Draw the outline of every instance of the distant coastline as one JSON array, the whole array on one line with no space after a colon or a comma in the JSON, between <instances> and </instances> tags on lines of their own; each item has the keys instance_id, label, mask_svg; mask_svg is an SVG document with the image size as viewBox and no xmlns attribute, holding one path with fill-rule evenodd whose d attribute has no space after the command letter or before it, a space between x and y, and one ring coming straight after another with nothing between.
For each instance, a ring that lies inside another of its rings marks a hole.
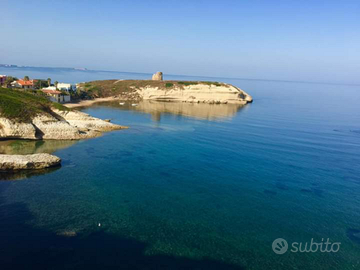
<instances>
[{"instance_id":1,"label":"distant coastline","mask_svg":"<svg viewBox=\"0 0 360 270\"><path fill-rule=\"evenodd\" d=\"M196 78L200 77L206 79L214 79L219 80L228 79L233 80L256 81L273 82L296 83L311 84L332 85L360 86L360 83L346 83L330 82L314 81L292 80L272 79L250 78L233 77L213 76L192 75L174 74L166 74L167 76L176 77L183 77ZM125 71L103 70L96 70L90 69L83 67L53 67L31 66L26 66L11 64L0 64L0 68L13 69L22 69L46 71L50 70L57 71L69 71L88 72L92 73L99 72L103 72L117 74L132 74L147 75L151 75L151 72L139 72Z\"/></svg>"},{"instance_id":2,"label":"distant coastline","mask_svg":"<svg viewBox=\"0 0 360 270\"><path fill-rule=\"evenodd\" d=\"M71 67L41 67L29 66L25 66L10 64L0 64L0 67L4 68L8 68L10 69L14 68L29 69L47 69L64 70L71 71L69 70L84 71L91 71L86 68L82 67L73 68Z\"/></svg>"}]
</instances>

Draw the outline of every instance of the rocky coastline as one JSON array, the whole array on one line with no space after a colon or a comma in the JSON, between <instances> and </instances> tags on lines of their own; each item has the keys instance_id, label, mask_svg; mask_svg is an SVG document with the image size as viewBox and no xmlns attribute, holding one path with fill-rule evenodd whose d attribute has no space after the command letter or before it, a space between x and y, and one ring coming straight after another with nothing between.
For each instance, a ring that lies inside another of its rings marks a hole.
<instances>
[{"instance_id":1,"label":"rocky coastline","mask_svg":"<svg viewBox=\"0 0 360 270\"><path fill-rule=\"evenodd\" d=\"M31 117L23 117L17 112L18 104L12 108L13 117L8 117L0 112L0 140L19 139L44 140L75 140L91 138L99 136L104 132L123 129L127 127L114 124L91 116L79 111L68 109L74 107L87 106L99 101L116 100L141 100L192 103L225 104L233 104L244 105L253 101L252 97L241 89L230 84L215 82L185 81L164 81L162 72L158 72L149 80L112 80L88 82L80 85L80 89L87 93L95 93L95 99L88 101L82 101L77 104L68 104L67 108L63 106L57 107L53 104L44 101L38 102L32 95L20 94L3 89L3 95L11 102L13 97L17 98L32 111ZM0 171L43 169L59 165L61 161L59 157L42 153L30 155L0 155ZM6 107L6 101L1 105Z\"/></svg>"},{"instance_id":2,"label":"rocky coastline","mask_svg":"<svg viewBox=\"0 0 360 270\"><path fill-rule=\"evenodd\" d=\"M79 84L79 90L89 95L95 101L107 98L122 100L135 101L149 100L154 101L175 102L196 103L219 104L235 104L244 105L252 102L253 100L251 96L243 90L230 84L218 82L194 81L176 81L162 80L162 73L158 72L153 76L152 80L109 80L95 81ZM85 104L87 100L79 103ZM77 105L69 105L72 107Z\"/></svg>"},{"instance_id":3,"label":"rocky coastline","mask_svg":"<svg viewBox=\"0 0 360 270\"><path fill-rule=\"evenodd\" d=\"M30 122L25 122L5 117L0 114L0 140L19 139L44 140L75 140L91 138L99 136L104 132L128 128L127 127L114 124L91 116L85 113L73 110L62 111L62 110L53 109L45 113L41 113L32 118ZM61 163L61 159L53 155L46 153L26 155L10 155L0 154L0 171L36 170L43 169L59 165Z\"/></svg>"},{"instance_id":4,"label":"rocky coastline","mask_svg":"<svg viewBox=\"0 0 360 270\"><path fill-rule=\"evenodd\" d=\"M76 140L96 137L101 135L104 132L123 129L127 127L114 124L91 116L82 112L73 110L63 111L53 109L50 113L37 115L29 122L21 122L15 119L11 119L0 116L0 139L30 139L39 140L43 139L58 140Z\"/></svg>"}]
</instances>

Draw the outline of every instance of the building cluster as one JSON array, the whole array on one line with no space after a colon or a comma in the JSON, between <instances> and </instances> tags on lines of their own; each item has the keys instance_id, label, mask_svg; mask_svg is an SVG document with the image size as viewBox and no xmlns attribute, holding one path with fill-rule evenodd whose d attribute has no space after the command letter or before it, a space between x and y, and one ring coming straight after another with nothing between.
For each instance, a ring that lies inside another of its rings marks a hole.
<instances>
[{"instance_id":1,"label":"building cluster","mask_svg":"<svg viewBox=\"0 0 360 270\"><path fill-rule=\"evenodd\" d=\"M7 82L7 75L0 75L0 85L4 85L5 87L17 89L30 90L34 90L38 89L44 93L48 98L50 100L54 102L62 103L71 102L71 93L76 91L76 85L68 83L56 83L56 85L50 85L47 87L40 87L40 89L37 87L42 84L37 84L38 80L32 79L19 79L15 80L10 83Z\"/></svg>"}]
</instances>

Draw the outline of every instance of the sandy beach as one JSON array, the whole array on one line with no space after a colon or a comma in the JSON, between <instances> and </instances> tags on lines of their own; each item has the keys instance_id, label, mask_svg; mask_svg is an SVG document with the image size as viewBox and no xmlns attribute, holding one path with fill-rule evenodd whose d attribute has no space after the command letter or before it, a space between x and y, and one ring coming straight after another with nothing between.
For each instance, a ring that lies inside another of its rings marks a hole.
<instances>
[{"instance_id":1,"label":"sandy beach","mask_svg":"<svg viewBox=\"0 0 360 270\"><path fill-rule=\"evenodd\" d=\"M70 103L62 104L65 106L69 108L83 107L87 107L93 105L94 103L110 101L118 100L118 98L113 96L111 97L102 98L98 98L91 100L83 100L77 103Z\"/></svg>"}]
</instances>

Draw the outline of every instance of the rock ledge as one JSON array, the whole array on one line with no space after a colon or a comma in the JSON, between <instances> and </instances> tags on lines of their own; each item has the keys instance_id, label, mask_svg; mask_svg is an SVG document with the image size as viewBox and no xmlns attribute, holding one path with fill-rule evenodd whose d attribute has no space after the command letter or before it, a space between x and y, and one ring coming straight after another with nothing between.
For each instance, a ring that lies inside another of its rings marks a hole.
<instances>
[{"instance_id":1,"label":"rock ledge","mask_svg":"<svg viewBox=\"0 0 360 270\"><path fill-rule=\"evenodd\" d=\"M22 170L37 169L42 169L52 167L60 164L61 160L59 157L45 153L40 154L24 155L0 155L0 171Z\"/></svg>"},{"instance_id":2,"label":"rock ledge","mask_svg":"<svg viewBox=\"0 0 360 270\"><path fill-rule=\"evenodd\" d=\"M60 140L76 140L96 137L105 132L127 128L127 127L114 124L91 116L82 112L73 110L71 111L60 111L53 108L51 114L47 113L39 114L35 117L29 123L25 123L12 119L5 118L0 115L0 139L35 139L39 140L43 139Z\"/></svg>"}]
</instances>

